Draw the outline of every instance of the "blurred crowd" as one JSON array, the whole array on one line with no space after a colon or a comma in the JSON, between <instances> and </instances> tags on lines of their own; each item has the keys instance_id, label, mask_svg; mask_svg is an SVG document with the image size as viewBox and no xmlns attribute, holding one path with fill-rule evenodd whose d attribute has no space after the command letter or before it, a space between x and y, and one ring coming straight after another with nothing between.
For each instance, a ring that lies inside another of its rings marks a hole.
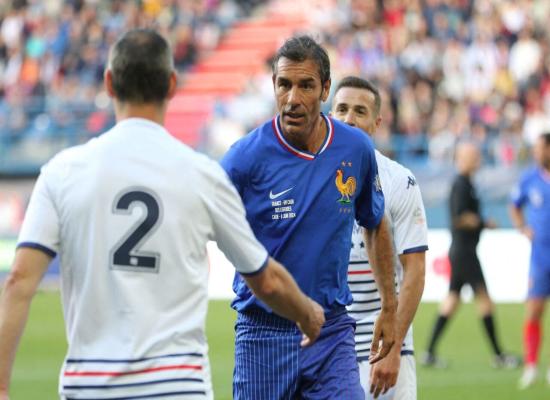
<instances>
[{"instance_id":1,"label":"blurred crowd","mask_svg":"<svg viewBox=\"0 0 550 400\"><path fill-rule=\"evenodd\" d=\"M399 151L399 156L419 157L435 162L450 163L456 141L466 137L478 141L483 148L486 161L495 165L514 165L528 160L527 148L541 131L550 129L550 11L550 1L543 0L312 0L303 2L311 23L308 29L329 48L333 74L333 88L340 77L351 74L363 76L375 82L381 89L383 101L383 124L376 139L377 145L388 153ZM266 109L270 75L266 72L264 79L250 87L237 101L261 105L261 111ZM225 111L227 120L239 121L239 108L230 103ZM244 131L252 127L245 124L239 127Z\"/></svg>"},{"instance_id":2,"label":"blurred crowd","mask_svg":"<svg viewBox=\"0 0 550 400\"><path fill-rule=\"evenodd\" d=\"M209 51L216 47L225 30L235 21L246 16L261 0L71 0L2 0L0 4L0 145L5 138L12 143L24 138L48 138L70 142L73 136L83 140L102 131L113 123L113 115L106 95L102 88L103 69L109 47L122 32L135 27L156 27L169 39L173 47L176 66L181 73L195 62L198 54Z\"/></svg>"},{"instance_id":3,"label":"blurred crowd","mask_svg":"<svg viewBox=\"0 0 550 400\"><path fill-rule=\"evenodd\" d=\"M448 164L457 140L468 138L478 141L483 148L485 159L495 165L518 165L528 159L527 147L541 131L550 129L550 0L292 0L286 4L303 12L311 24L303 29L313 34L328 48L332 64L333 88L344 75L356 74L373 80L381 89L383 101L383 124L376 138L377 145L390 154ZM213 50L231 25L251 12L262 0L13 0L0 2L0 144L4 137L13 142L22 137L40 138L51 134L62 140L82 132L93 136L113 123L109 101L101 86L107 49L121 32L134 27L152 26L160 29L173 44L176 67L183 73L197 60L198 55ZM265 73L251 79L245 91L231 101L220 103L205 135L214 156L230 142L273 114L274 110L270 67L267 61Z\"/></svg>"}]
</instances>

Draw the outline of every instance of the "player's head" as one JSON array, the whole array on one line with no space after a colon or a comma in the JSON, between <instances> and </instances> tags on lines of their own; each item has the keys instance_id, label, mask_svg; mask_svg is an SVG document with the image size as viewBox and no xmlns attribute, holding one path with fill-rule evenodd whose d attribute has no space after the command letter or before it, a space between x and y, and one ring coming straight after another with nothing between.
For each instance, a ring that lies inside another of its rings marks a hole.
<instances>
[{"instance_id":1,"label":"player's head","mask_svg":"<svg viewBox=\"0 0 550 400\"><path fill-rule=\"evenodd\" d=\"M119 103L125 103L141 105L148 104L154 104L163 105L174 94L176 87L176 75L174 69L172 51L167 41L159 34L153 30L147 29L134 29L123 34L111 48L105 75L105 83L108 93Z\"/></svg>"},{"instance_id":2,"label":"player's head","mask_svg":"<svg viewBox=\"0 0 550 400\"><path fill-rule=\"evenodd\" d=\"M368 80L353 76L349 76L342 79L339 83L337 87L333 98L331 114L339 120L349 125L357 127L370 134L374 134L381 123L380 111L381 107L381 98L378 89Z\"/></svg>"},{"instance_id":3,"label":"player's head","mask_svg":"<svg viewBox=\"0 0 550 400\"><path fill-rule=\"evenodd\" d=\"M458 142L455 152L455 164L458 171L462 174L466 175L470 175L479 169L481 162L481 156L480 151L478 147L474 142L468 141Z\"/></svg>"},{"instance_id":4,"label":"player's head","mask_svg":"<svg viewBox=\"0 0 550 400\"><path fill-rule=\"evenodd\" d=\"M537 164L545 169L550 170L550 132L544 133L539 136L536 141L533 148L533 156Z\"/></svg>"},{"instance_id":5,"label":"player's head","mask_svg":"<svg viewBox=\"0 0 550 400\"><path fill-rule=\"evenodd\" d=\"M276 53L273 63L273 81L277 107L281 117L281 124L284 132L299 135L311 133L315 123L319 118L322 102L327 100L330 89L330 63L327 51L309 36L300 36L288 39Z\"/></svg>"}]
</instances>

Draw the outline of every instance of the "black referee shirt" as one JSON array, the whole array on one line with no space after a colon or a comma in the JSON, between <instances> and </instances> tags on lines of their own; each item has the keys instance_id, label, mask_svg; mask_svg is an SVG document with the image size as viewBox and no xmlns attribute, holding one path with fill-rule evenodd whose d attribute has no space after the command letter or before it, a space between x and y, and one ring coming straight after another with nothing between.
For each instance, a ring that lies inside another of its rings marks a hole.
<instances>
[{"instance_id":1,"label":"black referee shirt","mask_svg":"<svg viewBox=\"0 0 550 400\"><path fill-rule=\"evenodd\" d=\"M466 211L476 214L482 220L480 209L480 203L474 186L473 186L469 177L464 175L457 175L452 186L449 205L450 206L452 246L462 246L470 248L475 248L478 242L483 225L482 222L477 229L472 229L456 228L456 222L459 216Z\"/></svg>"}]
</instances>

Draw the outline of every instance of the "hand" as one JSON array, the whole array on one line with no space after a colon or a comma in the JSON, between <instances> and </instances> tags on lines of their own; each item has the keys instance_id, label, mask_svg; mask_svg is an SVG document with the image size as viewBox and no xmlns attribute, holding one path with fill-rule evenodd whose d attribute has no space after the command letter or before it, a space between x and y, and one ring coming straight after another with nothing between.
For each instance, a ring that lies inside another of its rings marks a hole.
<instances>
[{"instance_id":1,"label":"hand","mask_svg":"<svg viewBox=\"0 0 550 400\"><path fill-rule=\"evenodd\" d=\"M379 361L388 355L395 341L396 313L396 308L387 308L383 307L381 312L376 321L374 327L373 338L369 360L370 364L373 364ZM379 349L379 342L382 341L382 345Z\"/></svg>"},{"instance_id":2,"label":"hand","mask_svg":"<svg viewBox=\"0 0 550 400\"><path fill-rule=\"evenodd\" d=\"M484 227L490 229L496 229L498 226L496 222L492 219L486 219L484 223Z\"/></svg>"},{"instance_id":3,"label":"hand","mask_svg":"<svg viewBox=\"0 0 550 400\"><path fill-rule=\"evenodd\" d=\"M533 230L528 226L524 226L520 228L520 232L523 234L531 241L533 240L534 234Z\"/></svg>"},{"instance_id":4,"label":"hand","mask_svg":"<svg viewBox=\"0 0 550 400\"><path fill-rule=\"evenodd\" d=\"M322 307L312 299L309 299L311 306L311 310L303 321L297 321L297 326L304 335L300 345L303 347L311 345L318 337L320 335L321 329L325 321L324 311Z\"/></svg>"},{"instance_id":5,"label":"hand","mask_svg":"<svg viewBox=\"0 0 550 400\"><path fill-rule=\"evenodd\" d=\"M7 390L0 390L0 400L9 400L9 395Z\"/></svg>"},{"instance_id":6,"label":"hand","mask_svg":"<svg viewBox=\"0 0 550 400\"><path fill-rule=\"evenodd\" d=\"M481 223L481 219L479 217L476 213L469 211L467 211L462 214L461 218L463 223L467 228L474 229L479 227Z\"/></svg>"},{"instance_id":7,"label":"hand","mask_svg":"<svg viewBox=\"0 0 550 400\"><path fill-rule=\"evenodd\" d=\"M384 394L396 384L400 366L400 361L401 357L399 349L394 348L388 355L388 356L371 367L370 376L370 393L372 393L375 399L381 394Z\"/></svg>"}]
</instances>

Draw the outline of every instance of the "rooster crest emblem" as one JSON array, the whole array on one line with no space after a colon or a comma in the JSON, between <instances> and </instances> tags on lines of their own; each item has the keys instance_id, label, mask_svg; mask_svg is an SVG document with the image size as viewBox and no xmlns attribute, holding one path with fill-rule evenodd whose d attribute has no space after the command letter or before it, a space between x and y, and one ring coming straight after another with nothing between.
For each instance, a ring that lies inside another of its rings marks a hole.
<instances>
[{"instance_id":1,"label":"rooster crest emblem","mask_svg":"<svg viewBox=\"0 0 550 400\"><path fill-rule=\"evenodd\" d=\"M350 197L353 196L356 190L356 181L354 177L349 177L344 182L344 175L342 170L338 169L336 172L336 177L335 182L337 190L341 193L341 198L337 201L343 204L347 204L351 203Z\"/></svg>"}]
</instances>

